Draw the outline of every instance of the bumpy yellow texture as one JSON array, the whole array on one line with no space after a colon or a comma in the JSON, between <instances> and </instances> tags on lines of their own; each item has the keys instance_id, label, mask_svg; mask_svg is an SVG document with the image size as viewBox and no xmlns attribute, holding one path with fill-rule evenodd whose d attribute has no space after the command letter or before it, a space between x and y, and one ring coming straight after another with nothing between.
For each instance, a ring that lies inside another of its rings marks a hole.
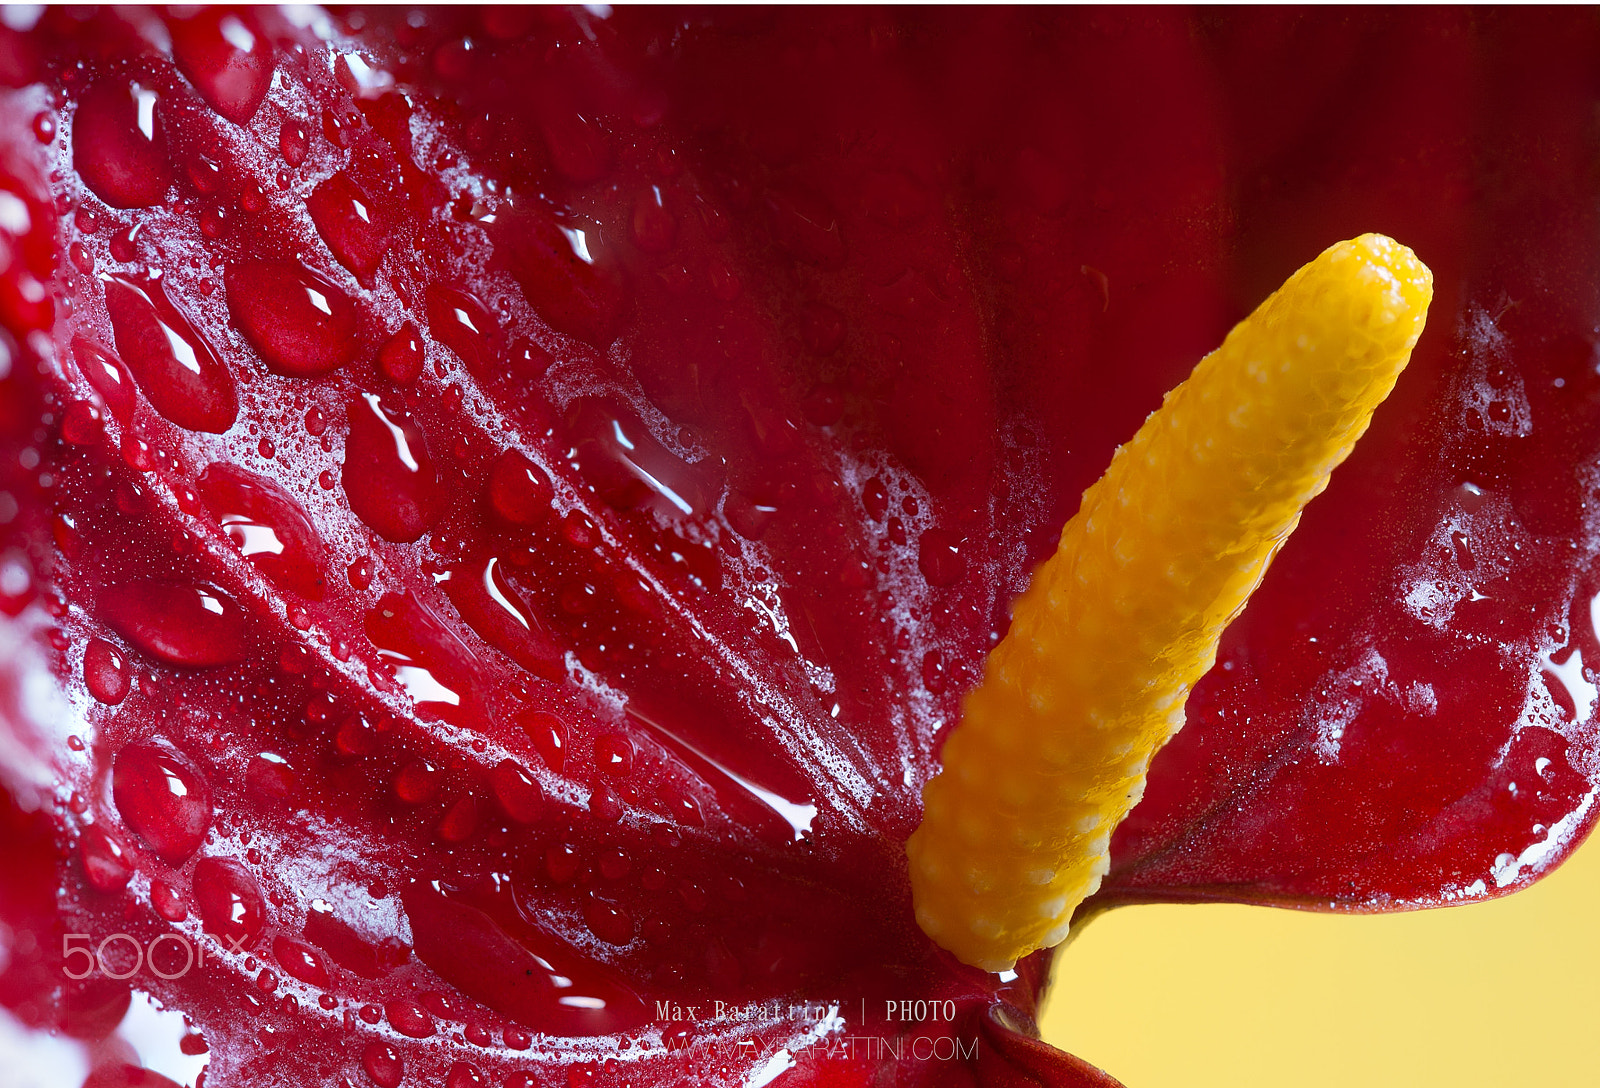
<instances>
[{"instance_id":1,"label":"bumpy yellow texture","mask_svg":"<svg viewBox=\"0 0 1600 1088\"><path fill-rule=\"evenodd\" d=\"M1182 726L1187 693L1214 662L1220 634L1259 583L1273 555L1358 439L1403 369L1422 330L1432 291L1432 275L1407 247L1371 233L1334 246L1299 271L1228 335L1115 455L1062 533L1061 544L1014 606L1012 627L988 658L985 679L968 697L942 752L943 771L924 788L925 816L907 845L916 916L929 937L967 963L995 972L1066 937L1072 913L1107 873L1110 833L1142 796L1149 759Z\"/></svg>"}]
</instances>

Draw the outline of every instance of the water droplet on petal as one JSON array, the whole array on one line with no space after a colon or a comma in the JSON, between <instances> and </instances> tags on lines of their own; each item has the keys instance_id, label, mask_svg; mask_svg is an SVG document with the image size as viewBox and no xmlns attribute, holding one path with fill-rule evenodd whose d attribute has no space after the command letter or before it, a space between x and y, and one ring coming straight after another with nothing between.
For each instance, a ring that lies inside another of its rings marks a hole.
<instances>
[{"instance_id":1,"label":"water droplet on petal","mask_svg":"<svg viewBox=\"0 0 1600 1088\"><path fill-rule=\"evenodd\" d=\"M307 944L279 934L273 941L273 956L289 975L314 987L326 988L331 980L319 954Z\"/></svg>"},{"instance_id":2,"label":"water droplet on petal","mask_svg":"<svg viewBox=\"0 0 1600 1088\"><path fill-rule=\"evenodd\" d=\"M135 390L132 376L122 362L109 352L86 340L80 338L73 341L72 348L73 357L89 384L102 398L114 418L126 422L130 417L135 403Z\"/></svg>"},{"instance_id":3,"label":"water droplet on petal","mask_svg":"<svg viewBox=\"0 0 1600 1088\"><path fill-rule=\"evenodd\" d=\"M960 547L963 540L958 536L942 529L929 529L920 537L918 561L920 571L930 585L938 587L947 586L959 581L965 572L966 563Z\"/></svg>"},{"instance_id":4,"label":"water droplet on petal","mask_svg":"<svg viewBox=\"0 0 1600 1088\"><path fill-rule=\"evenodd\" d=\"M635 754L634 745L628 737L617 733L607 733L595 740L595 752L596 764L603 772L614 777L625 777L632 772Z\"/></svg>"},{"instance_id":5,"label":"water droplet on petal","mask_svg":"<svg viewBox=\"0 0 1600 1088\"><path fill-rule=\"evenodd\" d=\"M771 526L778 512L778 507L772 503L758 499L743 491L734 490L725 498L723 510L731 528L742 537L753 541L761 539Z\"/></svg>"},{"instance_id":6,"label":"water droplet on petal","mask_svg":"<svg viewBox=\"0 0 1600 1088\"><path fill-rule=\"evenodd\" d=\"M10 549L0 555L0 613L14 617L18 615L35 599L38 590L31 563L20 550Z\"/></svg>"},{"instance_id":7,"label":"water droplet on petal","mask_svg":"<svg viewBox=\"0 0 1600 1088\"><path fill-rule=\"evenodd\" d=\"M309 146L309 132L304 120L291 116L285 118L281 123L279 141L280 151L286 163L292 167L298 167L304 162Z\"/></svg>"},{"instance_id":8,"label":"water droplet on petal","mask_svg":"<svg viewBox=\"0 0 1600 1088\"><path fill-rule=\"evenodd\" d=\"M583 911L585 922L592 933L603 941L615 945L627 945L633 940L635 929L631 915L621 907L591 895L585 903Z\"/></svg>"},{"instance_id":9,"label":"water droplet on petal","mask_svg":"<svg viewBox=\"0 0 1600 1088\"><path fill-rule=\"evenodd\" d=\"M584 476L610 505L618 509L644 507L674 519L705 514L713 505L716 490L706 473L677 456L656 440L630 411L596 398L581 398L568 409L567 428Z\"/></svg>"},{"instance_id":10,"label":"water droplet on petal","mask_svg":"<svg viewBox=\"0 0 1600 1088\"><path fill-rule=\"evenodd\" d=\"M306 201L306 207L321 237L335 257L364 285L371 286L374 274L391 244L385 218L374 201L345 172L338 172L320 183Z\"/></svg>"},{"instance_id":11,"label":"water droplet on petal","mask_svg":"<svg viewBox=\"0 0 1600 1088\"><path fill-rule=\"evenodd\" d=\"M375 1041L368 1044L363 1052L361 1061L364 1071L377 1088L398 1088L404 1076L404 1063L398 1052L390 1045Z\"/></svg>"},{"instance_id":12,"label":"water droplet on petal","mask_svg":"<svg viewBox=\"0 0 1600 1088\"><path fill-rule=\"evenodd\" d=\"M620 880L626 877L631 870L632 866L631 859L620 847L613 847L602 853L599 862L599 868L602 876L609 880Z\"/></svg>"},{"instance_id":13,"label":"water droplet on petal","mask_svg":"<svg viewBox=\"0 0 1600 1088\"><path fill-rule=\"evenodd\" d=\"M463 713L475 713L480 706L483 663L454 630L411 594L390 593L381 598L365 618L364 629L402 686L417 703L418 709L450 719Z\"/></svg>"},{"instance_id":14,"label":"water droplet on petal","mask_svg":"<svg viewBox=\"0 0 1600 1088\"><path fill-rule=\"evenodd\" d=\"M152 906L160 917L172 923L186 920L187 912L183 899L176 889L161 880L151 881L150 898Z\"/></svg>"},{"instance_id":15,"label":"water droplet on petal","mask_svg":"<svg viewBox=\"0 0 1600 1088\"><path fill-rule=\"evenodd\" d=\"M103 437L103 427L104 419L100 409L93 402L86 400L77 400L69 404L63 413L61 431L63 439L71 445L88 445L96 443Z\"/></svg>"},{"instance_id":16,"label":"water droplet on petal","mask_svg":"<svg viewBox=\"0 0 1600 1088\"><path fill-rule=\"evenodd\" d=\"M477 555L452 570L445 584L446 593L467 624L488 643L505 653L531 672L552 680L559 680L565 675L564 649L507 578L499 557Z\"/></svg>"},{"instance_id":17,"label":"water droplet on petal","mask_svg":"<svg viewBox=\"0 0 1600 1088\"><path fill-rule=\"evenodd\" d=\"M572 948L521 926L514 940L489 913L449 897L423 880L409 884L402 893L405 911L412 925L416 957L457 990L518 1022L536 1025L552 1034L601 1035L630 1029L648 1020L648 1013L639 997L609 974L607 970L573 954ZM523 1050L532 1045L529 1033L518 1027L506 1027L502 1036L510 1049Z\"/></svg>"},{"instance_id":18,"label":"water droplet on petal","mask_svg":"<svg viewBox=\"0 0 1600 1088\"><path fill-rule=\"evenodd\" d=\"M487 1088L488 1082L481 1071L471 1063L458 1061L451 1066L447 1074L445 1088Z\"/></svg>"},{"instance_id":19,"label":"water droplet on petal","mask_svg":"<svg viewBox=\"0 0 1600 1088\"><path fill-rule=\"evenodd\" d=\"M242 660L246 654L246 616L241 607L222 591L206 583L137 581L107 587L101 594L101 613L119 632L143 652L172 664L199 667L227 664Z\"/></svg>"},{"instance_id":20,"label":"water droplet on petal","mask_svg":"<svg viewBox=\"0 0 1600 1088\"><path fill-rule=\"evenodd\" d=\"M456 354L473 375L487 377L494 362L498 325L484 304L469 292L433 284L427 289L426 300L429 328L433 337Z\"/></svg>"},{"instance_id":21,"label":"water droplet on petal","mask_svg":"<svg viewBox=\"0 0 1600 1088\"><path fill-rule=\"evenodd\" d=\"M313 599L320 599L325 591L323 571L328 560L322 540L296 500L277 483L223 462L210 465L197 482L202 498L227 535L258 569L287 589Z\"/></svg>"},{"instance_id":22,"label":"water droplet on petal","mask_svg":"<svg viewBox=\"0 0 1600 1088\"><path fill-rule=\"evenodd\" d=\"M629 298L627 283L619 270L589 252L587 236L580 229L564 227L539 210L525 210L505 216L497 228L496 247L506 255L507 262L527 301L553 329L603 350L615 339Z\"/></svg>"},{"instance_id":23,"label":"water droplet on petal","mask_svg":"<svg viewBox=\"0 0 1600 1088\"><path fill-rule=\"evenodd\" d=\"M113 235L109 247L113 259L122 263L129 263L135 260L138 255L145 224L141 222L137 222Z\"/></svg>"},{"instance_id":24,"label":"water droplet on petal","mask_svg":"<svg viewBox=\"0 0 1600 1088\"><path fill-rule=\"evenodd\" d=\"M123 748L115 758L113 773L113 799L124 821L167 861L177 864L191 855L201 844L211 823L212 802L209 784L188 759L170 748L140 741Z\"/></svg>"},{"instance_id":25,"label":"water droplet on petal","mask_svg":"<svg viewBox=\"0 0 1600 1088\"><path fill-rule=\"evenodd\" d=\"M419 377L424 363L424 354L420 334L414 324L408 321L392 336L385 342L379 352L379 366L386 377L400 385L409 385Z\"/></svg>"},{"instance_id":26,"label":"water droplet on petal","mask_svg":"<svg viewBox=\"0 0 1600 1088\"><path fill-rule=\"evenodd\" d=\"M246 771L246 787L251 794L265 800L280 801L288 799L294 795L298 786L298 775L283 757L275 753L263 752L252 759Z\"/></svg>"},{"instance_id":27,"label":"water droplet on petal","mask_svg":"<svg viewBox=\"0 0 1600 1088\"><path fill-rule=\"evenodd\" d=\"M86 688L97 701L109 705L117 705L127 696L131 685L131 670L124 654L113 644L101 638L92 638L86 648L83 663L83 671Z\"/></svg>"},{"instance_id":28,"label":"water droplet on petal","mask_svg":"<svg viewBox=\"0 0 1600 1088\"><path fill-rule=\"evenodd\" d=\"M609 150L604 136L598 128L564 100L566 96L555 90L535 96L534 105L539 114L540 130L556 169L570 180L582 183L592 182L603 176L609 164Z\"/></svg>"},{"instance_id":29,"label":"water droplet on petal","mask_svg":"<svg viewBox=\"0 0 1600 1088\"><path fill-rule=\"evenodd\" d=\"M614 823L620 820L623 810L621 802L605 783L597 781L591 784L591 793L589 801L589 813L597 820L607 823Z\"/></svg>"},{"instance_id":30,"label":"water droplet on petal","mask_svg":"<svg viewBox=\"0 0 1600 1088\"><path fill-rule=\"evenodd\" d=\"M652 253L662 253L671 248L675 237L676 221L664 205L663 196L659 186L651 186L636 197L632 219L632 231L634 240L642 250Z\"/></svg>"},{"instance_id":31,"label":"water droplet on petal","mask_svg":"<svg viewBox=\"0 0 1600 1088\"><path fill-rule=\"evenodd\" d=\"M131 877L132 868L122 844L114 837L95 824L84 829L79 840L79 851L89 885L102 892L115 892L123 888Z\"/></svg>"},{"instance_id":32,"label":"water droplet on petal","mask_svg":"<svg viewBox=\"0 0 1600 1088\"><path fill-rule=\"evenodd\" d=\"M147 398L163 417L186 429L222 434L232 426L238 409L234 380L208 341L195 328L190 320L168 299L158 273L139 279L117 275L102 277L117 349L136 377Z\"/></svg>"},{"instance_id":33,"label":"water droplet on petal","mask_svg":"<svg viewBox=\"0 0 1600 1088\"><path fill-rule=\"evenodd\" d=\"M347 578L351 586L358 591L364 591L370 587L375 573L373 561L368 557L363 556L353 561L347 571Z\"/></svg>"},{"instance_id":34,"label":"water droplet on petal","mask_svg":"<svg viewBox=\"0 0 1600 1088\"><path fill-rule=\"evenodd\" d=\"M515 525L528 526L536 525L548 516L553 495L552 485L547 474L519 451L508 449L499 456L492 467L489 480L489 494L492 506L499 515Z\"/></svg>"},{"instance_id":35,"label":"water droplet on petal","mask_svg":"<svg viewBox=\"0 0 1600 1088\"><path fill-rule=\"evenodd\" d=\"M459 844L469 840L477 828L479 820L479 805L471 794L463 796L447 811L438 828L440 838L450 844Z\"/></svg>"},{"instance_id":36,"label":"water droplet on petal","mask_svg":"<svg viewBox=\"0 0 1600 1088\"><path fill-rule=\"evenodd\" d=\"M388 1001L383 1009L391 1025L401 1034L411 1038L426 1038L435 1034L436 1028L430 1015L415 1002L404 999Z\"/></svg>"},{"instance_id":37,"label":"water droplet on petal","mask_svg":"<svg viewBox=\"0 0 1600 1088\"><path fill-rule=\"evenodd\" d=\"M202 9L190 17L168 19L173 55L180 70L219 114L238 125L249 123L270 87L274 71L274 56L270 42L240 15L217 9Z\"/></svg>"},{"instance_id":38,"label":"water droplet on petal","mask_svg":"<svg viewBox=\"0 0 1600 1088\"><path fill-rule=\"evenodd\" d=\"M420 804L432 799L438 792L441 776L437 769L428 761L418 758L410 761L397 773L393 785L396 796L408 804Z\"/></svg>"},{"instance_id":39,"label":"water droplet on petal","mask_svg":"<svg viewBox=\"0 0 1600 1088\"><path fill-rule=\"evenodd\" d=\"M555 716L545 711L533 710L523 714L519 721L539 752L547 767L559 773L563 770L568 737L566 726Z\"/></svg>"},{"instance_id":40,"label":"water droplet on petal","mask_svg":"<svg viewBox=\"0 0 1600 1088\"><path fill-rule=\"evenodd\" d=\"M81 94L72 127L73 164L87 186L106 203L115 208L148 207L162 202L172 178L167 156L164 120L155 91L125 78L110 77L97 81Z\"/></svg>"},{"instance_id":41,"label":"water droplet on petal","mask_svg":"<svg viewBox=\"0 0 1600 1088\"><path fill-rule=\"evenodd\" d=\"M354 305L339 287L305 266L289 261L249 260L230 265L224 274L229 308L235 321L274 372L292 377L317 377L350 363L356 349L357 313Z\"/></svg>"},{"instance_id":42,"label":"water droplet on petal","mask_svg":"<svg viewBox=\"0 0 1600 1088\"><path fill-rule=\"evenodd\" d=\"M441 478L430 457L421 431L408 417L391 411L374 394L363 394L347 408L350 428L343 474L344 487L352 508L360 519L386 540L403 543L420 539L438 517L443 499Z\"/></svg>"},{"instance_id":43,"label":"water droplet on petal","mask_svg":"<svg viewBox=\"0 0 1600 1088\"><path fill-rule=\"evenodd\" d=\"M526 771L510 759L499 763L491 773L491 782L497 801L508 816L519 823L532 823L542 812L544 798L539 786Z\"/></svg>"},{"instance_id":44,"label":"water droplet on petal","mask_svg":"<svg viewBox=\"0 0 1600 1088\"><path fill-rule=\"evenodd\" d=\"M76 270L85 275L92 275L95 266L94 257L91 251L81 242L74 241L68 246L68 259Z\"/></svg>"},{"instance_id":45,"label":"water droplet on petal","mask_svg":"<svg viewBox=\"0 0 1600 1088\"><path fill-rule=\"evenodd\" d=\"M193 879L193 888L197 907L206 931L222 938L228 951L241 951L252 946L259 934L265 918L265 903L258 884L239 862L230 858L205 857L196 863Z\"/></svg>"}]
</instances>

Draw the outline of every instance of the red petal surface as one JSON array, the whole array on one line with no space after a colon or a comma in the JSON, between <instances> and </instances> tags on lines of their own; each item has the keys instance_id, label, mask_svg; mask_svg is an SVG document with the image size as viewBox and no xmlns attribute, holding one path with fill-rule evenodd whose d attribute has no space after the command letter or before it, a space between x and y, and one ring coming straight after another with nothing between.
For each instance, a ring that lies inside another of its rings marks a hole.
<instances>
[{"instance_id":1,"label":"red petal surface","mask_svg":"<svg viewBox=\"0 0 1600 1088\"><path fill-rule=\"evenodd\" d=\"M1439 13L1396 14L1370 24L1287 18L1231 27L1212 38L1219 69L1243 76L1223 83L1224 102L1245 136L1232 148L1241 264L1286 268L1327 238L1370 226L1402 236L1431 262L1440 285L1427 334L1397 394L1324 497L1315 503L1190 702L1190 725L1154 763L1148 795L1114 841L1115 867L1103 899L1223 898L1365 911L1489 897L1527 884L1560 861L1589 830L1599 771L1594 663L1600 659L1599 376L1595 363L1596 255L1590 175L1597 148L1585 105L1599 88L1592 63L1600 40L1592 21L1555 15L1486 21ZM1262 89L1292 73L1359 119L1328 129ZM1265 49L1273 62L1247 70L1240 58ZM1329 145L1307 154L1310 125Z\"/></svg>"},{"instance_id":2,"label":"red petal surface","mask_svg":"<svg viewBox=\"0 0 1600 1088\"><path fill-rule=\"evenodd\" d=\"M24 652L0 656L5 924L35 942L0 972L0 1000L27 1024L102 1042L147 994L182 1012L204 1039L208 1085L634 1083L1110 1084L1029 1036L1046 955L1004 980L952 964L913 925L901 852L938 744L1015 594L1111 451L1240 314L1329 241L1377 228L1400 236L1433 264L1441 286L1428 339L1369 439L1306 518L1191 706L1189 729L1158 760L1101 901L1218 896L1371 909L1493 894L1545 871L1586 829L1595 780L1592 471L1599 436L1589 200L1595 43L1588 20L1415 13L1183 19L1166 13L975 13L362 11L300 27L265 11L244 22L53 9L0 73L52 86L6 93L1 311L8 334L4 637ZM150 971L72 980L55 952L74 933L150 949ZM126 1054L106 1042L91 1077L127 1081ZM21 699L26 679L49 671L49 714ZM152 949L163 935L203 965L181 972ZM106 169L79 166L84 140L104 149Z\"/></svg>"}]
</instances>

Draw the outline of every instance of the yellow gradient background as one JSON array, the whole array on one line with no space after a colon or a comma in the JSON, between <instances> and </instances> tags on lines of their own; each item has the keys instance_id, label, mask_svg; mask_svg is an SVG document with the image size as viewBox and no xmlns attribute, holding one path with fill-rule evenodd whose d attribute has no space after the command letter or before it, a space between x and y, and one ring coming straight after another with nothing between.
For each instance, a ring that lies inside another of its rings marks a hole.
<instances>
[{"instance_id":1,"label":"yellow gradient background","mask_svg":"<svg viewBox=\"0 0 1600 1088\"><path fill-rule=\"evenodd\" d=\"M1045 1039L1104 1068L1130 1088L1485 1088L1520 1084L1549 1088L1600 1087L1600 842L1590 840L1545 881L1499 901L1408 914L1354 917L1219 905L1133 907L1111 912L1088 926L1057 961L1053 990L1041 1023Z\"/></svg>"}]
</instances>

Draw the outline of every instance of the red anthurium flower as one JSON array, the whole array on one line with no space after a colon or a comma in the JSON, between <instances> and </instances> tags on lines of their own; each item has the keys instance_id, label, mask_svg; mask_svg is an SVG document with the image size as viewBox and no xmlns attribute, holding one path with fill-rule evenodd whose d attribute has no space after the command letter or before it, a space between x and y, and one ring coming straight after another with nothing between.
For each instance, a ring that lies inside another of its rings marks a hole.
<instances>
[{"instance_id":1,"label":"red anthurium flower","mask_svg":"<svg viewBox=\"0 0 1600 1088\"><path fill-rule=\"evenodd\" d=\"M996 976L955 963L916 927L903 858L942 734L1077 497L1195 360L1296 267L1337 239L1382 230L1411 245L1436 272L1434 317L1400 386L1236 623L1112 850L1113 870L1085 913L1138 901L1220 899L1338 910L1397 909L1491 897L1536 880L1587 833L1597 778L1596 457L1600 450L1592 199L1597 30L1583 15L1501 13L705 12L482 9L278 13L52 9L0 39L0 347L0 822L0 998L22 1051L54 1045L85 1085L167 1084L118 1030L129 1014L186 1018L174 1050L214 1088L250 1085L1111 1084L1103 1074L1038 1042L1032 1023L1049 953Z\"/></svg>"}]
</instances>

